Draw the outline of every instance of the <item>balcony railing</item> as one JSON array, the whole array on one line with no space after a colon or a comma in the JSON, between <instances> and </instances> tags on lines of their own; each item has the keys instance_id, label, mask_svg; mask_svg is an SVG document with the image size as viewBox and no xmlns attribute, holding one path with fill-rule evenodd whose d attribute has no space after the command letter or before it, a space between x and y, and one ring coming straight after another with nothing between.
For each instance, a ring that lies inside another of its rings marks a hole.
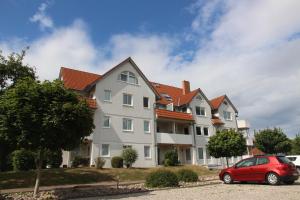
<instances>
[{"instance_id":1,"label":"balcony railing","mask_svg":"<svg viewBox=\"0 0 300 200\"><path fill-rule=\"evenodd\" d=\"M164 144L185 144L192 145L192 135L179 134L173 133L162 133L158 132L160 133L156 133L156 137L157 143Z\"/></svg>"}]
</instances>

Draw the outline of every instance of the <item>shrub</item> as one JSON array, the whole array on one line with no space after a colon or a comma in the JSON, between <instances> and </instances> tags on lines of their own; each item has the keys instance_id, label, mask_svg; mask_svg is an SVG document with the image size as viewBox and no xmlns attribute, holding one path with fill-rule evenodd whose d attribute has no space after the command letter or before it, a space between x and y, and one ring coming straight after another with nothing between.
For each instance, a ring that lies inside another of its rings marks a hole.
<instances>
[{"instance_id":1,"label":"shrub","mask_svg":"<svg viewBox=\"0 0 300 200\"><path fill-rule=\"evenodd\" d=\"M128 148L124 149L122 153L122 157L127 168L131 167L133 163L137 160L138 156L138 154L136 150L131 148Z\"/></svg>"},{"instance_id":2,"label":"shrub","mask_svg":"<svg viewBox=\"0 0 300 200\"><path fill-rule=\"evenodd\" d=\"M72 163L72 167L87 166L89 165L89 158L84 158L79 156L75 156Z\"/></svg>"},{"instance_id":3,"label":"shrub","mask_svg":"<svg viewBox=\"0 0 300 200\"><path fill-rule=\"evenodd\" d=\"M158 171L151 172L146 178L146 186L149 187L174 187L178 186L178 179L175 173L172 172L168 170L156 170Z\"/></svg>"},{"instance_id":4,"label":"shrub","mask_svg":"<svg viewBox=\"0 0 300 200\"><path fill-rule=\"evenodd\" d=\"M98 157L95 159L95 167L98 169L102 169L105 164L106 160L102 159L104 158Z\"/></svg>"},{"instance_id":5,"label":"shrub","mask_svg":"<svg viewBox=\"0 0 300 200\"><path fill-rule=\"evenodd\" d=\"M14 171L26 171L31 169L35 169L35 154L32 152L27 150L21 149L23 150L17 150L12 153L12 164Z\"/></svg>"},{"instance_id":6,"label":"shrub","mask_svg":"<svg viewBox=\"0 0 300 200\"><path fill-rule=\"evenodd\" d=\"M123 168L123 158L119 156L114 156L116 157L112 157L111 162L111 166L114 168Z\"/></svg>"},{"instance_id":7,"label":"shrub","mask_svg":"<svg viewBox=\"0 0 300 200\"><path fill-rule=\"evenodd\" d=\"M61 166L62 162L62 151L60 150L53 152L48 152L47 155L46 163L48 166L49 164L51 168L59 168Z\"/></svg>"},{"instance_id":8,"label":"shrub","mask_svg":"<svg viewBox=\"0 0 300 200\"><path fill-rule=\"evenodd\" d=\"M177 176L179 181L188 182L196 182L198 181L198 177L197 173L191 170L187 169L182 169L177 172Z\"/></svg>"},{"instance_id":9,"label":"shrub","mask_svg":"<svg viewBox=\"0 0 300 200\"><path fill-rule=\"evenodd\" d=\"M170 150L165 153L165 158L164 165L167 166L175 166L179 164L177 151L175 150Z\"/></svg>"}]
</instances>

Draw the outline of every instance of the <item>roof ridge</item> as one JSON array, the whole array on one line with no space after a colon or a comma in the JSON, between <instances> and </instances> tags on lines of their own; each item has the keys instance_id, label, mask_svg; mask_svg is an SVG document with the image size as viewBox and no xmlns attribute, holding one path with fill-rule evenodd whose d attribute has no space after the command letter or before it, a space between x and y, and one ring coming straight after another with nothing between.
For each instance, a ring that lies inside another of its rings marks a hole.
<instances>
[{"instance_id":1,"label":"roof ridge","mask_svg":"<svg viewBox=\"0 0 300 200\"><path fill-rule=\"evenodd\" d=\"M101 74L97 74L92 72L89 72L85 71L72 68L62 66L61 69L65 69L79 72L84 73L95 75L99 76L103 76Z\"/></svg>"}]
</instances>

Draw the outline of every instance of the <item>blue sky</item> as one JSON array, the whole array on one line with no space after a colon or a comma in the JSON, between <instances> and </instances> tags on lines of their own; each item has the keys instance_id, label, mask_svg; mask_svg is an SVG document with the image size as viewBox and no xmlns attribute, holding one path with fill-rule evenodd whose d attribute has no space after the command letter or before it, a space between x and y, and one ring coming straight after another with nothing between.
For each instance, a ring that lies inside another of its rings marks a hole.
<instances>
[{"instance_id":1,"label":"blue sky","mask_svg":"<svg viewBox=\"0 0 300 200\"><path fill-rule=\"evenodd\" d=\"M150 80L180 86L182 80L190 80L192 89L200 87L209 99L226 93L238 109L240 118L249 120L253 129L257 130L269 127L281 127L291 137L300 132L300 108L298 104L300 100L300 11L300 1L296 0L277 1L269 0L244 0L240 1L230 0L157 1L119 0L102 1L56 0L41 1L19 0L2 0L0 8L0 48L6 56L13 51L19 51L25 47L31 46L25 58L25 62L36 67L39 78L43 80L57 78L61 66L65 66L97 73L103 73L114 65L131 56Z\"/></svg>"}]
</instances>

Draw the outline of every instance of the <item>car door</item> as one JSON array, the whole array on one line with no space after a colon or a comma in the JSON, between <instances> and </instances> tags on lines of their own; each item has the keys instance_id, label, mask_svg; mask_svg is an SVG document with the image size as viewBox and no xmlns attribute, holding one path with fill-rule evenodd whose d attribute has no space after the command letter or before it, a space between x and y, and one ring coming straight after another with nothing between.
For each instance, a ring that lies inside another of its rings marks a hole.
<instances>
[{"instance_id":1,"label":"car door","mask_svg":"<svg viewBox=\"0 0 300 200\"><path fill-rule=\"evenodd\" d=\"M269 161L268 157L257 157L256 164L256 165L252 167L253 171L252 173L253 175L253 179L256 181L263 181L265 180L265 176L268 171L268 167Z\"/></svg>"},{"instance_id":2,"label":"car door","mask_svg":"<svg viewBox=\"0 0 300 200\"><path fill-rule=\"evenodd\" d=\"M253 181L254 179L253 175L252 177L253 170L253 166L255 166L256 162L256 158L252 157L254 158L249 158L241 161L237 163L234 167L232 171L233 179L236 181Z\"/></svg>"}]
</instances>

